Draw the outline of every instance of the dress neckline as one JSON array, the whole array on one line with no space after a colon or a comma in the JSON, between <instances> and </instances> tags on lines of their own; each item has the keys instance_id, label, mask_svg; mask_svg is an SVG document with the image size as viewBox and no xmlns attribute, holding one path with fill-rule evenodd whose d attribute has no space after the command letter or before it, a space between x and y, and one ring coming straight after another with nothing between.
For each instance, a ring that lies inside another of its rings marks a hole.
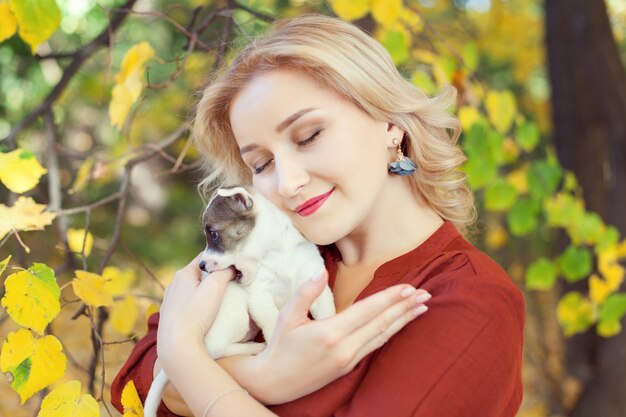
<instances>
[{"instance_id":1,"label":"dress neckline","mask_svg":"<svg viewBox=\"0 0 626 417\"><path fill-rule=\"evenodd\" d=\"M406 273L407 269L417 266L427 260L434 254L446 247L451 241L461 235L452 222L445 219L441 226L419 245L413 249L397 257L385 262L377 268L371 281L366 287L364 291L369 288L382 277L387 278ZM320 247L320 252L324 258L329 275L329 285L333 288L337 270L338 268L337 263L341 261L341 255L335 244Z\"/></svg>"}]
</instances>

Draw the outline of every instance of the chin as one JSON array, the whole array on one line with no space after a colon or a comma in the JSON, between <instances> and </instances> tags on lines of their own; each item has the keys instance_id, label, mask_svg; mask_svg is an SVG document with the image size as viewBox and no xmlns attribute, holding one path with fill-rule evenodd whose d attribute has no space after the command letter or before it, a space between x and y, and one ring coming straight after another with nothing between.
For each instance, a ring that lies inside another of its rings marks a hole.
<instances>
[{"instance_id":1,"label":"chin","mask_svg":"<svg viewBox=\"0 0 626 417\"><path fill-rule=\"evenodd\" d=\"M319 246L323 246L332 244L336 242L342 238L346 235L343 231L337 228L327 227L317 227L313 226L313 227L299 229L306 239L314 243Z\"/></svg>"}]
</instances>

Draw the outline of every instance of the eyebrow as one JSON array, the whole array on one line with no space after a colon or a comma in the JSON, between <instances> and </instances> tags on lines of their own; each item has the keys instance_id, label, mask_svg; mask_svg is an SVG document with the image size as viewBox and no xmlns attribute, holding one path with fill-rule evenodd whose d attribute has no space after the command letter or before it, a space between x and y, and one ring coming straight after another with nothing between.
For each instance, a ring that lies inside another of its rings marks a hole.
<instances>
[{"instance_id":1,"label":"eyebrow","mask_svg":"<svg viewBox=\"0 0 626 417\"><path fill-rule=\"evenodd\" d=\"M317 108L305 108L293 114L286 119L278 125L275 129L277 133L281 133L283 131L298 119L310 111L317 110ZM243 154L250 151L255 149L259 146L253 143L245 146L240 149L240 154L244 155Z\"/></svg>"}]
</instances>

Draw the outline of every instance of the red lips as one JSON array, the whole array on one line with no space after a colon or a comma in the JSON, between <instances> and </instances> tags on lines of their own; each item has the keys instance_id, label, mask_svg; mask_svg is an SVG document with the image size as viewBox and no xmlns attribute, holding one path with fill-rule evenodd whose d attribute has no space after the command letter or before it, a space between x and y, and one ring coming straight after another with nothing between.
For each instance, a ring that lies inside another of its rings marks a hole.
<instances>
[{"instance_id":1,"label":"red lips","mask_svg":"<svg viewBox=\"0 0 626 417\"><path fill-rule=\"evenodd\" d=\"M319 209L322 205L330 196L334 190L334 188L328 192L310 199L305 202L297 207L296 206L295 212L302 216L307 216L313 213Z\"/></svg>"}]
</instances>

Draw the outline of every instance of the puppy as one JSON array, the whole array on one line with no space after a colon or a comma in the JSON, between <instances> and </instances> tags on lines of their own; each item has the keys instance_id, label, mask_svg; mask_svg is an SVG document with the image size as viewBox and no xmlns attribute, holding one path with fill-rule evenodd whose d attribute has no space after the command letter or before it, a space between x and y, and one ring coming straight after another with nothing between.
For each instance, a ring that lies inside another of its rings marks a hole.
<instances>
[{"instance_id":1,"label":"puppy","mask_svg":"<svg viewBox=\"0 0 626 417\"><path fill-rule=\"evenodd\" d=\"M210 272L235 266L237 273L236 279L229 282L217 315L204 340L210 356L215 359L228 356L257 354L264 349L265 343L250 342L260 328L265 340L269 340L273 333L280 310L294 294L301 284L323 269L324 263L315 244L305 239L293 225L287 216L254 190L238 186L218 189L204 211L203 220L207 242L199 267L208 276ZM162 370L153 382L145 402L144 416L155 417L162 393L168 381L166 374ZM335 314L334 299L327 285L310 309L313 319L322 319Z\"/></svg>"}]
</instances>

